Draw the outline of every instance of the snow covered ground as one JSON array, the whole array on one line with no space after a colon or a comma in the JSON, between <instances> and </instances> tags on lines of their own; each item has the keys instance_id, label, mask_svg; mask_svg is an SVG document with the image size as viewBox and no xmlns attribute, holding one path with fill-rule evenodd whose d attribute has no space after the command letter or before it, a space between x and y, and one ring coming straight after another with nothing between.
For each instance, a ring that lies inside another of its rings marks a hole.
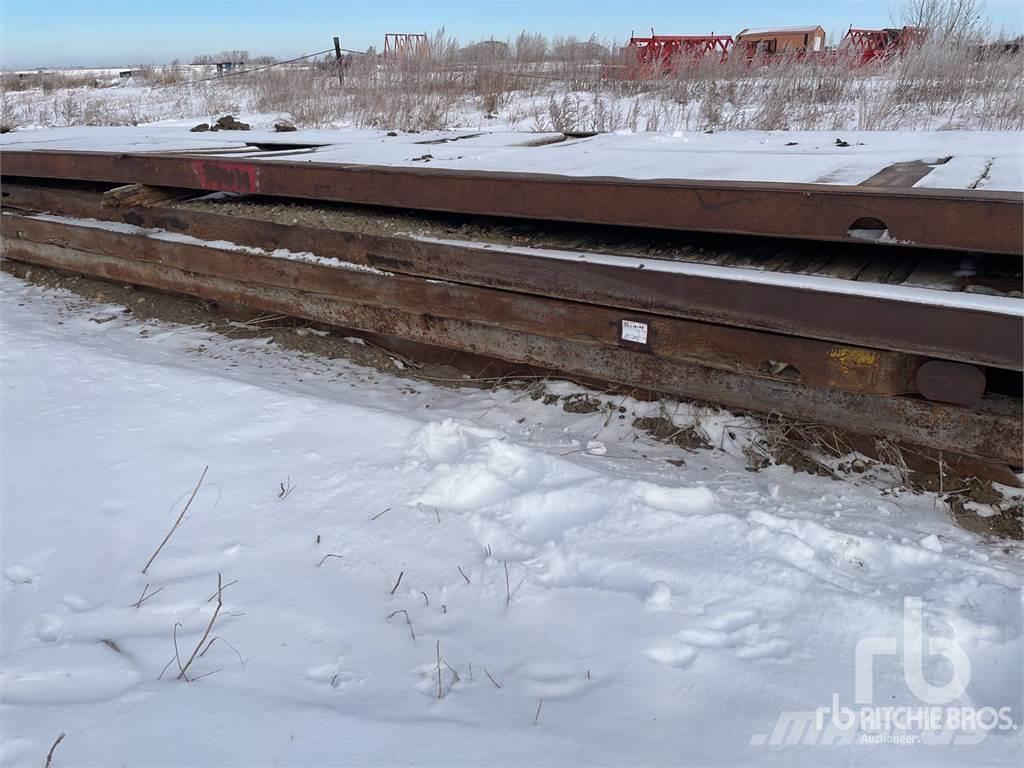
<instances>
[{"instance_id":1,"label":"snow covered ground","mask_svg":"<svg viewBox=\"0 0 1024 768\"><path fill-rule=\"evenodd\" d=\"M265 129L204 133L190 133L191 123L174 122L134 127L75 127L19 131L0 136L0 150L83 150L129 152L228 149L236 150L254 142L316 145L315 152L286 155L280 159L292 162L358 163L427 168L548 173L578 176L608 176L639 179L665 178L858 184L894 163L921 161L935 165L915 186L920 187L1024 191L1024 143L1019 132L868 132L772 131L641 133L620 132L563 141L561 134L502 131L437 131L398 134L374 129L312 129L281 134ZM233 159L246 156L232 151Z\"/></svg>"},{"instance_id":2,"label":"snow covered ground","mask_svg":"<svg viewBox=\"0 0 1024 768\"><path fill-rule=\"evenodd\" d=\"M0 639L0 763L38 767L60 732L53 765L738 765L1017 765L1024 746L1017 726L924 734L926 743L869 743L876 732L816 730L815 711L832 706L988 713L1021 723L1024 554L1018 545L984 541L954 526L936 497L887 490L883 472L839 482L775 467L749 473L740 448L744 419L680 406L674 417L683 426L696 418L716 448L690 452L652 440L630 426L635 416L656 414L662 406L602 395L597 412L573 414L517 391L440 387L201 329L135 319L120 308L41 289L4 274L0 276L0 405L2 616ZM211 619L218 573L226 586L210 649L176 682L174 634L184 665ZM141 570L177 517L206 465L209 471L184 521L144 575ZM935 693L955 673L966 688ZM583 391L553 382L555 395Z\"/></svg>"}]
</instances>

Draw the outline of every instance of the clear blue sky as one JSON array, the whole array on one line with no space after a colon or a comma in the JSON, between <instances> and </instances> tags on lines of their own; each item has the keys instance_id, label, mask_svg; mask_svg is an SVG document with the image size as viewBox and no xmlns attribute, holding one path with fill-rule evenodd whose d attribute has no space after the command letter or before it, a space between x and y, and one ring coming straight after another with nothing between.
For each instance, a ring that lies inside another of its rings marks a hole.
<instances>
[{"instance_id":1,"label":"clear blue sky","mask_svg":"<svg viewBox=\"0 0 1024 768\"><path fill-rule=\"evenodd\" d=\"M745 27L818 24L831 32L841 32L852 23L864 27L887 26L900 0L79 0L0 0L0 66L11 68L50 66L161 63L227 49L241 49L282 58L329 48L332 35L341 35L344 47L362 50L371 44L380 47L385 32L432 31L443 26L462 41L485 38L507 39L524 29L552 36L575 34L621 41L633 30L673 34L734 33ZM993 24L1018 34L1024 30L1024 0L987 0Z\"/></svg>"}]
</instances>

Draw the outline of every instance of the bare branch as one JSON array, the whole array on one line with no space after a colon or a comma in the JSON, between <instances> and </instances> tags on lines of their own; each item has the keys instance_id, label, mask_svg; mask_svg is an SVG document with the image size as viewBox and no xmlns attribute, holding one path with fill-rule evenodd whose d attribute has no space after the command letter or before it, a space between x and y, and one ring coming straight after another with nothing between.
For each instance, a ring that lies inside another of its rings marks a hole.
<instances>
[{"instance_id":1,"label":"bare branch","mask_svg":"<svg viewBox=\"0 0 1024 768\"><path fill-rule=\"evenodd\" d=\"M318 564L317 567L319 568L327 559L331 558L335 558L342 559L344 555L329 553L324 556Z\"/></svg>"},{"instance_id":2,"label":"bare branch","mask_svg":"<svg viewBox=\"0 0 1024 768\"><path fill-rule=\"evenodd\" d=\"M401 582L403 575L404 575L404 571L400 572L399 576L395 584L390 593L392 596L398 588Z\"/></svg>"},{"instance_id":3,"label":"bare branch","mask_svg":"<svg viewBox=\"0 0 1024 768\"><path fill-rule=\"evenodd\" d=\"M461 566L457 566L458 569L460 573L468 585L471 583L469 578L462 569Z\"/></svg>"}]
</instances>

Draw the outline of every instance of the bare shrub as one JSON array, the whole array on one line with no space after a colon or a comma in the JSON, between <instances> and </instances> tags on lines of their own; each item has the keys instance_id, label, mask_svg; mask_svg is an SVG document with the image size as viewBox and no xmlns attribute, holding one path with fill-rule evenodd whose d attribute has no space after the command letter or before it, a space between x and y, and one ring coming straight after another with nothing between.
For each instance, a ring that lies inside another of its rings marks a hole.
<instances>
[{"instance_id":1,"label":"bare shrub","mask_svg":"<svg viewBox=\"0 0 1024 768\"><path fill-rule=\"evenodd\" d=\"M935 24L944 42L918 46L897 57L854 68L843 62L811 62L762 57L749 62L745 55L678 63L676 68L630 79L629 55L597 39L560 38L550 42L542 35L523 32L511 43L494 40L464 46L442 29L430 37L430 56L380 57L372 50L345 58L342 83L334 56L206 81L197 79L210 73L179 66L136 68L132 82L152 86L150 90L110 88L101 94L82 85L82 78L51 74L3 78L0 123L21 125L128 124L164 119L254 111L289 117L297 127L357 126L409 131L445 129L472 121L494 120L544 131L827 130L1024 129L1024 55L1013 45L978 44L985 31L976 0L910 0L905 20Z\"/></svg>"}]
</instances>

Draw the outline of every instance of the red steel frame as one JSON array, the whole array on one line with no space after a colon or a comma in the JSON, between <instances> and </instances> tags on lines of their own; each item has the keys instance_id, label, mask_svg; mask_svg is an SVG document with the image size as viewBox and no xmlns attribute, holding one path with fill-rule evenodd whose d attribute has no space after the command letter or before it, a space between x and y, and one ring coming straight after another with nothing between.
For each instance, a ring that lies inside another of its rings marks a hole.
<instances>
[{"instance_id":1,"label":"red steel frame","mask_svg":"<svg viewBox=\"0 0 1024 768\"><path fill-rule=\"evenodd\" d=\"M383 54L386 58L396 58L410 56L429 56L430 49L427 35L422 33L386 33L384 45Z\"/></svg>"},{"instance_id":2,"label":"red steel frame","mask_svg":"<svg viewBox=\"0 0 1024 768\"><path fill-rule=\"evenodd\" d=\"M902 55L912 46L922 43L926 36L926 31L919 28L905 26L898 29L894 28L878 29L878 30L850 28L842 40L841 49L854 53L853 66L857 66Z\"/></svg>"},{"instance_id":3,"label":"red steel frame","mask_svg":"<svg viewBox=\"0 0 1024 768\"><path fill-rule=\"evenodd\" d=\"M650 37L631 37L627 49L627 76L631 79L672 72L681 66L692 65L718 52L720 60L724 60L734 45L733 36L725 35L691 36L656 35L652 32Z\"/></svg>"},{"instance_id":4,"label":"red steel frame","mask_svg":"<svg viewBox=\"0 0 1024 768\"><path fill-rule=\"evenodd\" d=\"M681 67L692 66L717 54L719 63L727 61L731 54L738 52L743 54L748 64L755 63L765 65L794 61L812 64L840 64L856 67L902 55L913 46L923 44L928 32L921 28L905 26L901 28L871 29L850 28L838 48L827 48L821 51L792 51L758 54L750 44L736 44L732 36L724 35L692 36L658 35L653 33L648 37L631 37L624 51L626 60L622 75L628 80L641 80L676 71Z\"/></svg>"}]
</instances>

